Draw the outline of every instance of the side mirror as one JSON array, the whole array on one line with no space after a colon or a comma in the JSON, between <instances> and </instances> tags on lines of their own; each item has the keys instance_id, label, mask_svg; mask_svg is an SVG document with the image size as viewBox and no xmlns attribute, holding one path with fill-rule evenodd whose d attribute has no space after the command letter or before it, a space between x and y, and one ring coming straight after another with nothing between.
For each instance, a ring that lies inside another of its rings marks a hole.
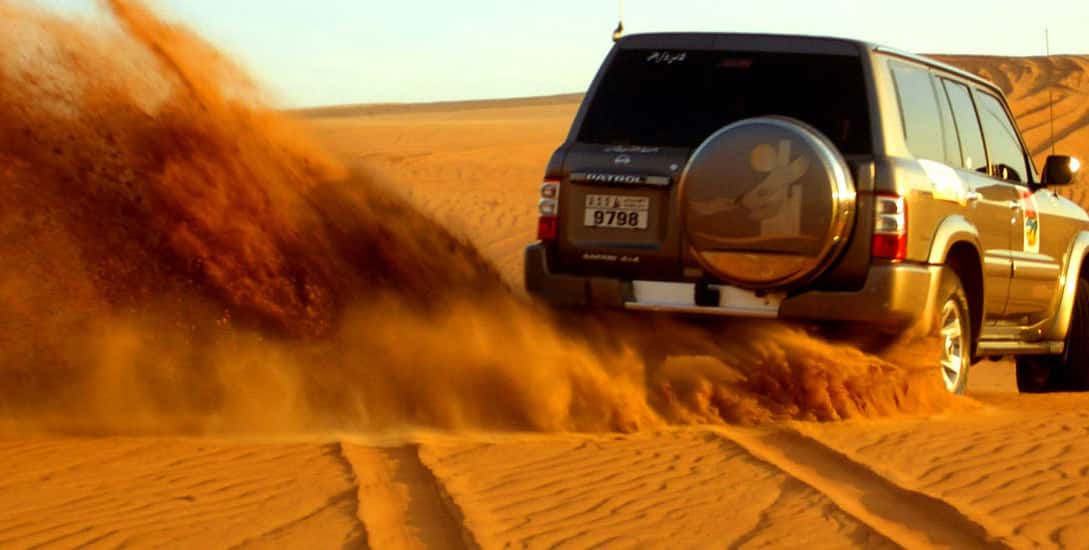
<instances>
[{"instance_id":1,"label":"side mirror","mask_svg":"<svg viewBox=\"0 0 1089 550\"><path fill-rule=\"evenodd\" d=\"M1045 187L1069 185L1074 182L1077 174L1080 168L1080 162L1075 158L1070 156L1052 155L1047 158L1041 179L1041 185Z\"/></svg>"}]
</instances>

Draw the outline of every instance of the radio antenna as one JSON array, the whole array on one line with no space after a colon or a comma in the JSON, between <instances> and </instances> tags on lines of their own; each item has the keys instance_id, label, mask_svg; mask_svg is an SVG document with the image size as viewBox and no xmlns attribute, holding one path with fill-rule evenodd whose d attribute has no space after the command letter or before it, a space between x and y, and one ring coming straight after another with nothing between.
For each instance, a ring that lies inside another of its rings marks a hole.
<instances>
[{"instance_id":1,"label":"radio antenna","mask_svg":"<svg viewBox=\"0 0 1089 550\"><path fill-rule=\"evenodd\" d=\"M1048 88L1048 93L1050 128L1051 155L1055 156L1056 146L1055 142L1054 117L1054 110L1053 87L1049 83ZM1051 54L1050 50L1049 29L1045 26L1045 49L1048 62L1050 63Z\"/></svg>"},{"instance_id":2,"label":"radio antenna","mask_svg":"<svg viewBox=\"0 0 1089 550\"><path fill-rule=\"evenodd\" d=\"M618 25L614 30L612 34L612 40L615 42L619 40L622 36L624 31L623 20L623 0L619 0L618 13Z\"/></svg>"}]
</instances>

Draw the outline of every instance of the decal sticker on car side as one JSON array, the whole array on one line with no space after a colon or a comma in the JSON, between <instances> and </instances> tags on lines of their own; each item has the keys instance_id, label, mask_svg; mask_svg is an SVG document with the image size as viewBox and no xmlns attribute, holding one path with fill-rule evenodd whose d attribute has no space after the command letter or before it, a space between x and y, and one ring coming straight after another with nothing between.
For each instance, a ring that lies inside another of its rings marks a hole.
<instances>
[{"instance_id":1,"label":"decal sticker on car side","mask_svg":"<svg viewBox=\"0 0 1089 550\"><path fill-rule=\"evenodd\" d=\"M764 177L750 189L733 200L722 198L692 204L690 208L694 213L705 216L741 214L757 226L759 238L777 238L802 236L801 226L803 189L799 183L810 167L810 159L804 154L792 159L792 141L780 140L777 145L759 144L750 153L750 165L756 175Z\"/></svg>"},{"instance_id":2,"label":"decal sticker on car side","mask_svg":"<svg viewBox=\"0 0 1089 550\"><path fill-rule=\"evenodd\" d=\"M790 140L781 140L777 148L768 144L760 144L750 152L750 163L754 171L759 174L766 174L765 179L747 193L740 197L739 204L748 211L749 218L760 223L760 235L764 237L801 235L802 199L802 188L797 184L809 168L810 162L806 156L802 155L795 159L791 159L792 144Z\"/></svg>"},{"instance_id":3,"label":"decal sticker on car side","mask_svg":"<svg viewBox=\"0 0 1089 550\"><path fill-rule=\"evenodd\" d=\"M1021 201L1023 217L1023 248L1024 252L1038 253L1040 249L1040 224L1038 210L1035 198L1032 192L1026 189L1020 189Z\"/></svg>"}]
</instances>

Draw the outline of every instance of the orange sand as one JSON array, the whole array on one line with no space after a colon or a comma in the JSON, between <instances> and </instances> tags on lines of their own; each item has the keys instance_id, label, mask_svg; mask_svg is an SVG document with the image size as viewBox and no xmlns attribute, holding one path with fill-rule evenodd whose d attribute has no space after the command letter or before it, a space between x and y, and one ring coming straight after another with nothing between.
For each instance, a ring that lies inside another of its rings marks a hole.
<instances>
[{"instance_id":1,"label":"orange sand","mask_svg":"<svg viewBox=\"0 0 1089 550\"><path fill-rule=\"evenodd\" d=\"M1082 513L1089 505L1089 473L1080 434L1089 428L1089 399L1068 395L1012 396L1009 365L982 363L972 376L973 400L950 400L911 365L893 365L780 325L740 323L695 327L664 319L556 319L519 298L521 247L532 238L537 187L545 160L567 131L578 97L322 110L303 123L333 155L300 136L299 126L259 107L247 79L212 49L181 29L165 27L135 3L111 1L128 34L105 35L0 2L0 13L57 48L43 79L1 56L0 101L0 184L12 200L0 204L0 368L5 380L0 387L0 547L152 546L199 547L653 547L997 547L1078 546L1085 541ZM1040 94L1055 86L1061 149L1089 158L1084 104L1089 85L1084 59L965 59L953 60L991 75L1008 89L1035 153L1041 153Z\"/></svg>"}]
</instances>

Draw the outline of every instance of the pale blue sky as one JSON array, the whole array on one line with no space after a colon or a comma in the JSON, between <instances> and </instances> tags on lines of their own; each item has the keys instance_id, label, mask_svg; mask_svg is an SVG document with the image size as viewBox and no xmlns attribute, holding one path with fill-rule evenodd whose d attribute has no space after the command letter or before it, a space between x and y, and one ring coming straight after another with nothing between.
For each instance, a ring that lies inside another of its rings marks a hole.
<instances>
[{"instance_id":1,"label":"pale blue sky","mask_svg":"<svg viewBox=\"0 0 1089 550\"><path fill-rule=\"evenodd\" d=\"M610 33L617 19L617 0L230 0L153 0L149 3L167 18L190 26L241 62L283 106L510 97L584 91L610 45ZM679 30L822 34L864 39L915 52L1011 55L1040 55L1044 52L1043 27L1050 27L1054 53L1089 53L1089 3L1085 0L666 0L625 0L625 25L628 33ZM29 0L35 4L93 16L99 10L96 0Z\"/></svg>"}]
</instances>

